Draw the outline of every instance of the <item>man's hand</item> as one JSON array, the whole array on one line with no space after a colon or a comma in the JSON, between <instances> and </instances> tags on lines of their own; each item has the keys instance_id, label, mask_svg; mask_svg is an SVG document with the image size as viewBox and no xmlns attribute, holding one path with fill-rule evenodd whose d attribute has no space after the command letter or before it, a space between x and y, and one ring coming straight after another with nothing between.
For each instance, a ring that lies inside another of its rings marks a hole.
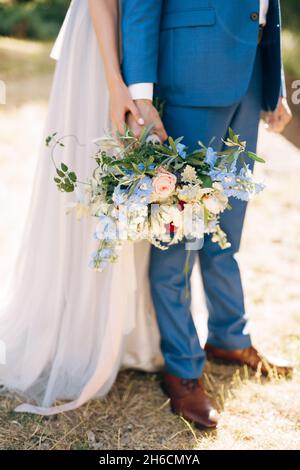
<instances>
[{"instance_id":1,"label":"man's hand","mask_svg":"<svg viewBox=\"0 0 300 470\"><path fill-rule=\"evenodd\" d=\"M266 113L262 113L262 117L266 124L266 128L270 131L274 132L279 133L283 132L285 128L292 118L292 113L285 97L281 97L277 108L274 112Z\"/></svg>"},{"instance_id":2,"label":"man's hand","mask_svg":"<svg viewBox=\"0 0 300 470\"><path fill-rule=\"evenodd\" d=\"M134 101L139 113L144 120L145 126L152 124L154 125L152 132L152 134L156 134L163 143L168 137L158 112L153 105L151 100L143 99L139 99ZM133 113L128 113L127 124L133 132L135 136L139 136L141 132L141 126L138 125L136 120L132 114Z\"/></svg>"}]
</instances>

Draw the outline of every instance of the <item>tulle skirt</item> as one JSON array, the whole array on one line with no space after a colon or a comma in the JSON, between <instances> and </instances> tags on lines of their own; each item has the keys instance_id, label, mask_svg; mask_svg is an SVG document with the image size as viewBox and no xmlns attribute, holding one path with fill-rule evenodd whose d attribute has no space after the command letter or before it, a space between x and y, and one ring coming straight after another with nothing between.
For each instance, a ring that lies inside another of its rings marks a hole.
<instances>
[{"instance_id":1,"label":"tulle skirt","mask_svg":"<svg viewBox=\"0 0 300 470\"><path fill-rule=\"evenodd\" d=\"M93 220L77 221L74 214L66 215L67 204L74 201L74 195L58 193L53 180L55 171L43 139L41 147L30 207L8 299L0 310L0 337L6 353L5 364L0 364L0 382L4 389L18 392L29 402L18 407L16 411L30 412L48 415L76 408L91 398L104 396L110 389L121 367L131 367L151 371L159 370L163 364L159 348L159 335L150 295L148 277L148 261L149 247L146 243L125 245L118 262L99 274L88 267L90 254L94 251L96 242L93 238ZM64 161L70 168L74 168L82 181L90 175L94 165L92 157L96 149L92 141L109 130L108 105L108 94L103 67L86 1L73 0L52 54L57 61L44 137L55 132L65 136L65 146L56 153L57 162ZM59 406L54 406L57 399L69 401Z\"/></svg>"}]
</instances>

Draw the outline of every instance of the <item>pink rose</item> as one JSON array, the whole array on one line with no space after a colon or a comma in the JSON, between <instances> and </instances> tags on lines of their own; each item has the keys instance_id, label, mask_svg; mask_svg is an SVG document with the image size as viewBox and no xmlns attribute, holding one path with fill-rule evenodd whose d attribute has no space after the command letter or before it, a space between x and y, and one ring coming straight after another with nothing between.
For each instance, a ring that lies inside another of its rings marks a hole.
<instances>
[{"instance_id":1,"label":"pink rose","mask_svg":"<svg viewBox=\"0 0 300 470\"><path fill-rule=\"evenodd\" d=\"M176 176L166 170L162 167L157 168L157 175L153 179L152 183L154 190L154 198L160 199L164 199L170 196L175 189L176 184L177 180Z\"/></svg>"}]
</instances>

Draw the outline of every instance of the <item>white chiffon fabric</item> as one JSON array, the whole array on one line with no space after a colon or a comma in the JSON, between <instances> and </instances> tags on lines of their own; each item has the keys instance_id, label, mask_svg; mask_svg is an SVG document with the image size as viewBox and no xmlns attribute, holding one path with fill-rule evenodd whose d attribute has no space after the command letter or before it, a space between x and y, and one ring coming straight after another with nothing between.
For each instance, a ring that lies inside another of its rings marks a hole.
<instances>
[{"instance_id":1,"label":"white chiffon fabric","mask_svg":"<svg viewBox=\"0 0 300 470\"><path fill-rule=\"evenodd\" d=\"M16 411L48 415L74 409L94 397L102 397L109 391L121 367L139 368L149 371L158 371L162 365L162 357L159 348L159 335L150 296L147 271L149 247L146 243L125 246L118 263L110 266L102 273L97 273L88 267L90 254L95 248L93 237L93 220L76 221L74 215L66 215L67 203L73 201L74 195L59 194L53 182L54 170L49 153L43 142L41 148L29 212L11 287L10 295L0 312L0 338L6 348L6 364L0 364L0 382L5 391L17 391L28 402L17 407ZM54 132L76 136L81 145L72 137L68 137L56 157L58 162L63 161L76 171L82 181L90 174L94 164L92 156L96 149L91 141L109 129L108 110L108 94L101 60L86 0L73 0L53 51L53 56L58 60L50 100L48 117L44 137ZM70 401L55 407L57 399Z\"/></svg>"}]
</instances>

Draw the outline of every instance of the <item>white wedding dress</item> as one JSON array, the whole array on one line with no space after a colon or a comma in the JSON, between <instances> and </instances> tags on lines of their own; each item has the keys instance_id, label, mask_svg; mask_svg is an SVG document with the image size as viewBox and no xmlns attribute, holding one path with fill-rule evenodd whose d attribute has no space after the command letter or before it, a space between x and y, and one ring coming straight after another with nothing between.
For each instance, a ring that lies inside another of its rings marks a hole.
<instances>
[{"instance_id":1,"label":"white wedding dress","mask_svg":"<svg viewBox=\"0 0 300 470\"><path fill-rule=\"evenodd\" d=\"M102 273L94 272L88 265L91 253L95 248L93 237L93 220L76 221L74 214L66 215L67 203L74 200L74 195L65 195L58 192L53 181L54 171L49 152L43 143L40 154L30 208L8 299L0 312L0 340L6 351L6 364L0 364L0 384L7 390L18 392L38 405L23 404L15 410L48 415L76 408L91 398L104 396L110 389L121 367L131 367L151 371L159 370L163 362L159 349L159 335L150 297L147 273L149 246L145 243L135 245L129 244L123 250L118 263L110 266ZM91 174L94 164L92 157L97 147L91 141L109 129L108 108L108 94L101 60L86 0L73 0L52 54L58 60L50 100L45 136L57 131L60 135L75 135L84 147L77 144L75 139L70 137L65 140L66 147L57 154L57 162L62 160L75 170L82 180ZM72 400L60 406L52 406L56 399Z\"/></svg>"},{"instance_id":2,"label":"white wedding dress","mask_svg":"<svg viewBox=\"0 0 300 470\"><path fill-rule=\"evenodd\" d=\"M75 214L66 215L67 204L74 201L74 196L58 192L53 181L54 169L49 153L43 142L40 154L30 207L8 299L0 309L0 342L6 353L6 362L0 365L0 383L3 393L10 391L18 392L28 402L17 407L16 411L49 415L75 409L90 399L107 395L120 368L135 368L147 371L157 371L162 367L163 361L159 346L160 339L150 295L148 276L149 245L145 242L125 246L117 263L109 266L103 273L97 273L87 266L91 255L95 248L92 220L75 221ZM108 94L102 62L88 9L88 2L84 0L73 0L52 53L57 62L44 137L57 131L62 136L74 135L65 140L65 146L56 156L58 162L63 161L76 171L82 181L89 176L94 166L93 155L96 149L92 140L102 135L109 129ZM199 277L196 273L197 290L193 292L193 304L199 306ZM62 405L54 406L54 401L69 400ZM200 310L196 306L193 316L195 321Z\"/></svg>"}]
</instances>

